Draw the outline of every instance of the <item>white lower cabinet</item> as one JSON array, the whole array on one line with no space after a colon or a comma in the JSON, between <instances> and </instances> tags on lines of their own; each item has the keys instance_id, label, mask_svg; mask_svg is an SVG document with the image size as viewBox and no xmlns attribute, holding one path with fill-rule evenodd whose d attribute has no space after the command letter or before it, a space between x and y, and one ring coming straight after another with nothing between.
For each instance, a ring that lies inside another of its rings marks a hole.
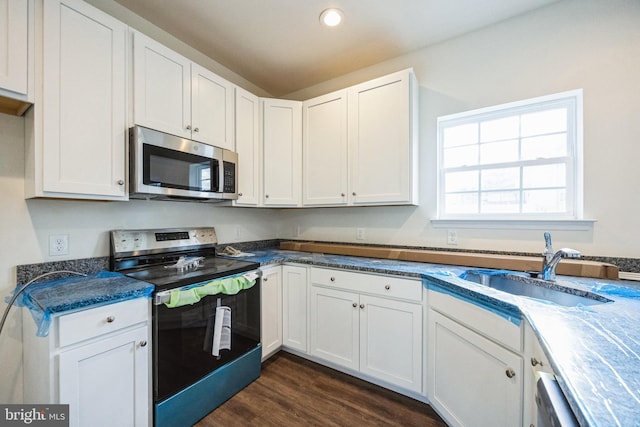
<instances>
[{"instance_id":1,"label":"white lower cabinet","mask_svg":"<svg viewBox=\"0 0 640 427\"><path fill-rule=\"evenodd\" d=\"M494 314L453 297L429 291L428 336L428 392L429 402L451 426L477 426L510 427L523 425L523 359L519 353L521 346L521 328ZM494 339L499 328L498 324L508 332L504 342ZM519 339L513 340L517 332ZM516 351L507 350L513 347Z\"/></svg>"},{"instance_id":2,"label":"white lower cabinet","mask_svg":"<svg viewBox=\"0 0 640 427\"><path fill-rule=\"evenodd\" d=\"M310 354L331 364L359 372L369 377L417 394L422 393L423 327L422 285L420 281L311 267L310 294ZM413 299L412 303L398 299Z\"/></svg>"},{"instance_id":3,"label":"white lower cabinet","mask_svg":"<svg viewBox=\"0 0 640 427\"><path fill-rule=\"evenodd\" d=\"M262 268L263 273L261 281L261 332L262 354L262 362L279 350L282 345L282 266L277 266Z\"/></svg>"},{"instance_id":4,"label":"white lower cabinet","mask_svg":"<svg viewBox=\"0 0 640 427\"><path fill-rule=\"evenodd\" d=\"M151 407L150 336L149 332L150 300L145 297L53 317L48 337L35 336L36 327L28 310L24 311L23 323L24 333L24 402L69 404L69 425L73 427L90 426L128 426L141 427L151 425Z\"/></svg>"},{"instance_id":5,"label":"white lower cabinet","mask_svg":"<svg viewBox=\"0 0 640 427\"><path fill-rule=\"evenodd\" d=\"M307 330L308 301L307 294L307 267L288 265L283 265L282 270L283 277L282 284L283 322L283 339L282 343L284 347L307 353L308 349Z\"/></svg>"}]
</instances>

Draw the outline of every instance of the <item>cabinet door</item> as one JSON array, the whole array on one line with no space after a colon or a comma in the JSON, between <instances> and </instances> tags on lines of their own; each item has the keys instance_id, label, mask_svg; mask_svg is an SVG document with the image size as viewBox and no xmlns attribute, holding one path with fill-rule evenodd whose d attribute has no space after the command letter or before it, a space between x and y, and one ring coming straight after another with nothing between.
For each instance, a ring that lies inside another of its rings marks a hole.
<instances>
[{"instance_id":1,"label":"cabinet door","mask_svg":"<svg viewBox=\"0 0 640 427\"><path fill-rule=\"evenodd\" d=\"M418 393L422 393L422 348L423 338L422 305L360 295L360 368L361 372Z\"/></svg>"},{"instance_id":2,"label":"cabinet door","mask_svg":"<svg viewBox=\"0 0 640 427\"><path fill-rule=\"evenodd\" d=\"M231 83L200 66L196 64L191 64L191 83L191 112L192 138L198 141L233 151L235 150L234 131L234 88Z\"/></svg>"},{"instance_id":3,"label":"cabinet door","mask_svg":"<svg viewBox=\"0 0 640 427\"><path fill-rule=\"evenodd\" d=\"M263 361L280 348L282 344L282 290L281 267L280 266L262 270L263 274L261 282L261 327L262 359Z\"/></svg>"},{"instance_id":4,"label":"cabinet door","mask_svg":"<svg viewBox=\"0 0 640 427\"><path fill-rule=\"evenodd\" d=\"M452 426L485 426L506 427L522 425L523 366L522 358L435 311L429 310L429 317L429 401Z\"/></svg>"},{"instance_id":5,"label":"cabinet door","mask_svg":"<svg viewBox=\"0 0 640 427\"><path fill-rule=\"evenodd\" d=\"M44 1L43 52L43 157L43 191L49 192L108 196L106 198L125 198L125 180L126 84L126 25L80 0Z\"/></svg>"},{"instance_id":6,"label":"cabinet door","mask_svg":"<svg viewBox=\"0 0 640 427\"><path fill-rule=\"evenodd\" d=\"M235 124L236 151L238 155L238 199L233 202L236 206L257 206L260 200L261 166L259 131L259 98L244 89L235 88Z\"/></svg>"},{"instance_id":7,"label":"cabinet door","mask_svg":"<svg viewBox=\"0 0 640 427\"><path fill-rule=\"evenodd\" d=\"M0 0L0 45L0 88L19 94L27 94L28 70L28 14L29 2L25 0Z\"/></svg>"},{"instance_id":8,"label":"cabinet door","mask_svg":"<svg viewBox=\"0 0 640 427\"><path fill-rule=\"evenodd\" d=\"M302 150L301 140L302 136L301 128L302 124L302 102L274 99L264 99L263 104L263 114L264 192L264 206L299 206L301 202L301 172Z\"/></svg>"},{"instance_id":9,"label":"cabinet door","mask_svg":"<svg viewBox=\"0 0 640 427\"><path fill-rule=\"evenodd\" d=\"M307 268L295 266L283 266L283 345L290 348L298 350L305 353L308 351L307 344L307 309L308 305L307 294Z\"/></svg>"},{"instance_id":10,"label":"cabinet door","mask_svg":"<svg viewBox=\"0 0 640 427\"><path fill-rule=\"evenodd\" d=\"M149 361L148 328L143 326L133 330L60 353L59 358L59 402L70 404L70 423L71 427L92 426L148 426L150 419Z\"/></svg>"},{"instance_id":11,"label":"cabinet door","mask_svg":"<svg viewBox=\"0 0 640 427\"><path fill-rule=\"evenodd\" d=\"M347 173L347 98L346 91L340 91L303 102L303 205L307 206L336 205L343 205L347 203L348 178Z\"/></svg>"},{"instance_id":12,"label":"cabinet door","mask_svg":"<svg viewBox=\"0 0 640 427\"><path fill-rule=\"evenodd\" d=\"M134 74L133 80L134 94L134 120L136 124L165 132L185 138L191 138L191 62L187 59L161 44L138 32L134 32L133 53L134 58L133 62Z\"/></svg>"},{"instance_id":13,"label":"cabinet door","mask_svg":"<svg viewBox=\"0 0 640 427\"><path fill-rule=\"evenodd\" d=\"M310 354L338 365L355 370L359 368L359 296L356 294L313 286L310 286Z\"/></svg>"},{"instance_id":14,"label":"cabinet door","mask_svg":"<svg viewBox=\"0 0 640 427\"><path fill-rule=\"evenodd\" d=\"M348 92L350 161L351 173L351 202L356 205L363 204L414 203L415 183L413 179L415 172L413 161L417 160L414 150L417 134L414 130L412 88L412 72L403 71L355 86Z\"/></svg>"}]
</instances>

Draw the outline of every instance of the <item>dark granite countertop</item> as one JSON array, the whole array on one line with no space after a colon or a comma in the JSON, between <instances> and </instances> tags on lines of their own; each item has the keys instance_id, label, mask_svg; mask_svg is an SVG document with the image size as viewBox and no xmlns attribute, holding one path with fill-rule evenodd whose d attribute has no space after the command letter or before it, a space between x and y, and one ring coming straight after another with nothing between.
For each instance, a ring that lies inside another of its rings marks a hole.
<instances>
[{"instance_id":1,"label":"dark granite countertop","mask_svg":"<svg viewBox=\"0 0 640 427\"><path fill-rule=\"evenodd\" d=\"M421 278L426 286L436 291L453 293L463 299L492 311L517 324L525 318L530 322L557 375L558 381L582 426L640 426L640 326L640 287L638 282L558 276L557 284L596 293L612 300L611 303L589 306L567 307L506 293L460 279L459 275L472 268L456 266L290 251L272 249L251 251L255 256L244 258L265 265L289 262Z\"/></svg>"}]
</instances>

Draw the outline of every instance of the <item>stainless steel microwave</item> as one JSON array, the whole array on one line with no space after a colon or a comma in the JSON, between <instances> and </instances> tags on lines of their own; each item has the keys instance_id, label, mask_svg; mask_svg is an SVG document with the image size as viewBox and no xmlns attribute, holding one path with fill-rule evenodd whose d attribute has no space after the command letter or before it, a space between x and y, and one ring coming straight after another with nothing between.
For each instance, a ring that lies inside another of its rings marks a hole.
<instances>
[{"instance_id":1,"label":"stainless steel microwave","mask_svg":"<svg viewBox=\"0 0 640 427\"><path fill-rule=\"evenodd\" d=\"M130 127L130 156L129 161L130 179L129 197L135 199L172 200L212 202L237 199L237 153L218 147L179 137L140 126Z\"/></svg>"}]
</instances>

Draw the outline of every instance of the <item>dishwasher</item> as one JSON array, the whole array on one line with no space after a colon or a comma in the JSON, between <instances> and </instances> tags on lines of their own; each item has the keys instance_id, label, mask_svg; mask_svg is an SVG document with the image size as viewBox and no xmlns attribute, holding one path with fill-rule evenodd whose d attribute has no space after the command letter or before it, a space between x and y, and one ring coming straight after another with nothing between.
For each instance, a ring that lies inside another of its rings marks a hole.
<instances>
[{"instance_id":1,"label":"dishwasher","mask_svg":"<svg viewBox=\"0 0 640 427\"><path fill-rule=\"evenodd\" d=\"M554 375L549 373L541 372L536 373L537 381L537 390L536 394L537 414L537 427L578 427L579 424L564 395Z\"/></svg>"}]
</instances>

